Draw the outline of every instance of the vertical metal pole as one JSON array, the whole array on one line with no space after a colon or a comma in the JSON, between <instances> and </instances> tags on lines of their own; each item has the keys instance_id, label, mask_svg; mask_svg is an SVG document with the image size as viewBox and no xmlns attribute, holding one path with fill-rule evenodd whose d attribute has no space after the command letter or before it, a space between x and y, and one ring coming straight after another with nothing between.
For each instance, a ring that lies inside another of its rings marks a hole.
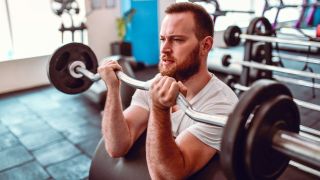
<instances>
[{"instance_id":1,"label":"vertical metal pole","mask_svg":"<svg viewBox=\"0 0 320 180\"><path fill-rule=\"evenodd\" d=\"M11 20L10 12L9 7L8 0L5 0L6 9L8 22L10 36L11 44L12 51L14 51L14 47L13 34Z\"/></svg>"}]
</instances>

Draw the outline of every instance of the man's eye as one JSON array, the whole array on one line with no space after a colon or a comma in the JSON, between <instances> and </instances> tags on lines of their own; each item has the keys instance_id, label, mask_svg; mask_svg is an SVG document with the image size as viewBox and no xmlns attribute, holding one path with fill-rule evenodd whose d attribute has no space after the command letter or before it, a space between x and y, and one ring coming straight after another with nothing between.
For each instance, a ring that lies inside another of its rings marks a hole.
<instances>
[{"instance_id":1,"label":"man's eye","mask_svg":"<svg viewBox=\"0 0 320 180\"><path fill-rule=\"evenodd\" d=\"M174 41L181 42L184 40L182 39L173 39Z\"/></svg>"}]
</instances>

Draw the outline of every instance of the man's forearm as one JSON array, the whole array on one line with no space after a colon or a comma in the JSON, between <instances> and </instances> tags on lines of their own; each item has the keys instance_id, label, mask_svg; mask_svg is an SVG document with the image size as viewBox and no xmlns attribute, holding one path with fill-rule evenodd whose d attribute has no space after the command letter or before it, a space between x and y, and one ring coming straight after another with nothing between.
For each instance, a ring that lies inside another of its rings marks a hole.
<instances>
[{"instance_id":1,"label":"man's forearm","mask_svg":"<svg viewBox=\"0 0 320 180\"><path fill-rule=\"evenodd\" d=\"M127 124L124 119L122 106L121 101L120 93L118 89L109 88L107 93L107 97L103 115L102 128L103 136L105 141L107 152L108 150L109 155L113 157L117 157L125 155L130 147L131 143L130 132Z\"/></svg>"},{"instance_id":2,"label":"man's forearm","mask_svg":"<svg viewBox=\"0 0 320 180\"><path fill-rule=\"evenodd\" d=\"M148 125L146 146L148 167L152 179L183 179L186 175L185 164L183 156L172 135L171 129L170 114L170 110L166 111L160 111L151 109Z\"/></svg>"}]
</instances>

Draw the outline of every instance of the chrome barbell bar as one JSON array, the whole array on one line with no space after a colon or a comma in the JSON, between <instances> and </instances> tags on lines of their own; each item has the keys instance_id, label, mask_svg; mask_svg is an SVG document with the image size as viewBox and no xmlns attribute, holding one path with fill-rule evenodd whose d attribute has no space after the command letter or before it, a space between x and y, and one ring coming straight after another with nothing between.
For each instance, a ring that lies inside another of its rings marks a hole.
<instances>
[{"instance_id":1,"label":"chrome barbell bar","mask_svg":"<svg viewBox=\"0 0 320 180\"><path fill-rule=\"evenodd\" d=\"M307 139L298 134L280 130L272 136L272 147L278 151L283 153L296 160L301 161L301 163L309 165L320 168L320 144L316 141L310 138L308 138L308 141L301 141L301 139ZM224 127L227 121L228 116L216 115L211 115L199 112L194 110L190 104L182 94L178 94L177 102L180 106L185 112L188 116L196 121L220 127ZM119 79L129 85L139 89L148 90L151 84L146 82L141 81L131 78L121 71L117 71L116 74ZM69 70L74 72L70 73L71 74L76 73L74 74L82 75L88 78L93 81L97 81L101 79L101 76L98 74L94 74L87 70L83 65L79 65L75 66L71 64ZM295 157L298 155L303 157Z\"/></svg>"},{"instance_id":2,"label":"chrome barbell bar","mask_svg":"<svg viewBox=\"0 0 320 180\"><path fill-rule=\"evenodd\" d=\"M237 33L236 32L235 37L239 37L240 39L244 39L248 40L257 41L273 43L279 43L295 45L306 46L316 47L320 48L320 42L310 41L295 40L291 39L275 37L267 36L252 35L246 34L241 34Z\"/></svg>"},{"instance_id":3,"label":"chrome barbell bar","mask_svg":"<svg viewBox=\"0 0 320 180\"><path fill-rule=\"evenodd\" d=\"M300 126L300 130L299 134L303 136L314 140L320 143L320 131L314 129L301 125ZM313 104L302 101L301 100L293 99L297 104L303 107L308 108L319 111L320 110L320 106ZM237 83L234 84L230 84L231 88L237 89L241 91L246 91L250 88Z\"/></svg>"},{"instance_id":4,"label":"chrome barbell bar","mask_svg":"<svg viewBox=\"0 0 320 180\"><path fill-rule=\"evenodd\" d=\"M250 61L237 61L231 60L231 56L227 58L221 63L225 66L229 66L231 64L236 64L257 69L264 70L274 71L282 73L290 74L308 78L320 79L320 74L309 72L302 71L298 70L290 69L268 65L260 63Z\"/></svg>"},{"instance_id":5,"label":"chrome barbell bar","mask_svg":"<svg viewBox=\"0 0 320 180\"><path fill-rule=\"evenodd\" d=\"M276 150L285 154L293 159L300 161L304 164L310 165L314 167L320 167L320 143L310 138L304 137L296 133L292 133L285 131L280 130L272 136L272 147ZM196 121L220 127L224 127L228 119L228 116L218 115L211 115L195 111L185 97L181 94L179 94L177 100L177 104L185 111L186 115ZM94 82L99 80L102 78L98 73L94 74L89 71L85 68L85 65L78 61L75 61L69 67L70 74L75 74L79 79L81 74ZM151 85L150 80L149 83L137 80L130 77L121 71L117 71L116 74L119 79L129 85L139 89L148 90ZM307 139L307 141L301 141L301 139ZM295 157L299 155L303 157Z\"/></svg>"},{"instance_id":6,"label":"chrome barbell bar","mask_svg":"<svg viewBox=\"0 0 320 180\"><path fill-rule=\"evenodd\" d=\"M183 109L185 110L187 115L197 121L217 126L222 127L226 124L227 118L226 116L216 115L210 115L198 112L192 109L191 105L188 102L185 98L185 97L180 94L179 93L178 99L179 97L178 101L183 100L181 104ZM124 73L120 71L117 71L117 76L118 78L131 86L135 88L144 90L148 90L151 84L148 84L148 82L145 82L134 79L130 77ZM94 82L100 80L101 78L99 74L94 74L82 67L78 66L74 70L79 73L85 76ZM319 111L320 111L320 106L313 104L294 99L295 102L299 105L312 109ZM312 134L312 135L320 137L320 132L316 130L300 125L300 131L304 133ZM233 87L242 91L246 91L250 88L239 84L234 84Z\"/></svg>"},{"instance_id":7,"label":"chrome barbell bar","mask_svg":"<svg viewBox=\"0 0 320 180\"><path fill-rule=\"evenodd\" d=\"M298 104L299 106L313 110L318 111L320 112L320 106L315 104L311 103L296 99L293 98L294 102ZM249 87L247 87L237 83L230 86L235 89L237 89L242 91L246 91L251 88Z\"/></svg>"},{"instance_id":8,"label":"chrome barbell bar","mask_svg":"<svg viewBox=\"0 0 320 180\"><path fill-rule=\"evenodd\" d=\"M292 78L285 77L283 76L273 75L273 78L279 81L281 81L287 83L303 86L307 87L320 89L320 84L318 83L313 83L308 81Z\"/></svg>"},{"instance_id":9,"label":"chrome barbell bar","mask_svg":"<svg viewBox=\"0 0 320 180\"><path fill-rule=\"evenodd\" d=\"M319 131L315 129L300 125L300 130L299 134L303 137L308 138L306 139L311 139L314 141L319 143L320 145L320 131ZM292 166L293 166L304 171L317 176L320 177L320 171L317 170L313 168L308 167L296 162L291 160L289 164ZM233 83L235 84L231 84L231 87L237 89L241 91L246 91L250 88L237 83ZM299 151L294 153L298 153L294 155L296 156L304 150L297 150ZM299 105L301 102L300 100L293 100ZM297 143L301 142L301 138L300 140L295 143ZM312 108L314 104L311 104L311 106ZM303 102L303 103L307 103L305 102Z\"/></svg>"},{"instance_id":10,"label":"chrome barbell bar","mask_svg":"<svg viewBox=\"0 0 320 180\"><path fill-rule=\"evenodd\" d=\"M199 112L193 110L190 104L182 94L179 94L178 97L177 102L189 117L195 120L200 122L217 126L222 127L226 124L227 118L226 116L214 115L210 115ZM137 89L148 90L149 90L150 86L151 86L151 82L145 82L134 79L130 77L121 71L117 71L116 74L118 78L119 79L129 85ZM72 62L77 65L75 65L71 64L69 67L69 71L74 73L69 73L72 74L77 73L86 77L92 81L95 82L101 79L101 77L98 73L94 74L86 69L83 64L81 65L75 63L79 63L78 61L74 61L76 62Z\"/></svg>"},{"instance_id":11,"label":"chrome barbell bar","mask_svg":"<svg viewBox=\"0 0 320 180\"><path fill-rule=\"evenodd\" d=\"M280 53L274 53L272 54L274 58L283 59L287 59L300 62L309 63L316 64L320 64L320 60L315 58L306 57L302 56L298 56Z\"/></svg>"}]
</instances>

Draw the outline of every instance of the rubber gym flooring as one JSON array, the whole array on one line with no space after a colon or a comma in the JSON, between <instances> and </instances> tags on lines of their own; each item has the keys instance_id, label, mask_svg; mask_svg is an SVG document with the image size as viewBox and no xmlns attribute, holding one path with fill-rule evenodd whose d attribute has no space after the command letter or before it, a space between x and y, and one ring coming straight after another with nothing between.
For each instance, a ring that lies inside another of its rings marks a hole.
<instances>
[{"instance_id":1,"label":"rubber gym flooring","mask_svg":"<svg viewBox=\"0 0 320 180\"><path fill-rule=\"evenodd\" d=\"M87 179L89 171L90 164L95 148L101 137L100 124L100 109L98 105L94 104L82 95L67 95L60 92L51 86L47 86L30 90L3 95L0 96L0 179L10 180L47 179ZM316 89L316 98L312 97L312 93L311 88L289 85L295 97L313 103L320 104L320 92ZM320 130L320 113L305 109L300 109L302 122L303 125ZM137 79L146 80L153 76L157 71L157 67L154 67L136 72ZM302 172L289 170L286 174L290 174L290 179L300 179L304 177ZM225 75L217 73L218 77L223 78Z\"/></svg>"}]
</instances>

